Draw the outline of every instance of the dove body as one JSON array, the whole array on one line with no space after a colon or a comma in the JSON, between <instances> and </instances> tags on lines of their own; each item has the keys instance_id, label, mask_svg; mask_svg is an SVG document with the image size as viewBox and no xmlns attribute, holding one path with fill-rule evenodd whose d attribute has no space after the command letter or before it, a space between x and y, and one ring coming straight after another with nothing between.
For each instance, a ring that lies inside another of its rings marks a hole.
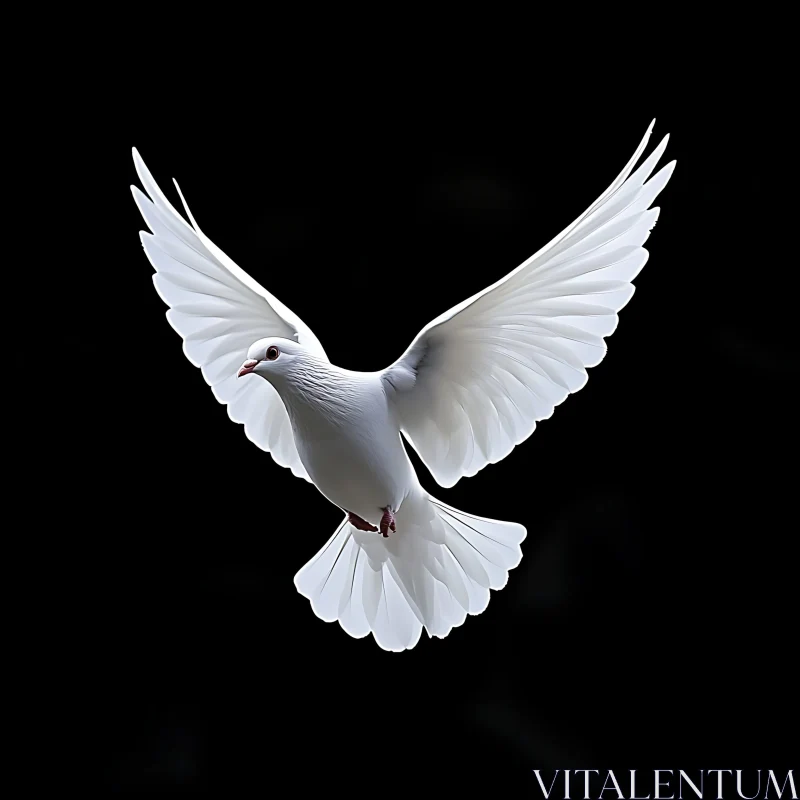
<instances>
[{"instance_id":1,"label":"dove body","mask_svg":"<svg viewBox=\"0 0 800 800\"><path fill-rule=\"evenodd\" d=\"M308 352L302 345L287 339L270 338L257 342L248 352L248 358L257 363L243 380L267 379L279 394L288 414L301 462L316 487L333 504L377 526L387 505L397 512L406 498L420 485L402 442L398 421L388 400L380 373L364 373L345 370Z\"/></svg>"}]
</instances>

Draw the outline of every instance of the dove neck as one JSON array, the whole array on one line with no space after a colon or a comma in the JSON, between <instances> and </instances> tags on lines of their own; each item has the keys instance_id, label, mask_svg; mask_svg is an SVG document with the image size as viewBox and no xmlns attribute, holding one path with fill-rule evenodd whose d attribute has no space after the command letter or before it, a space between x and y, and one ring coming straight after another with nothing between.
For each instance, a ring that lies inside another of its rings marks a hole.
<instances>
[{"instance_id":1,"label":"dove neck","mask_svg":"<svg viewBox=\"0 0 800 800\"><path fill-rule=\"evenodd\" d=\"M364 388L354 374L341 369L327 362L315 359L295 364L291 372L274 376L271 382L283 401L290 417L317 415L322 415L334 421L344 422L356 413Z\"/></svg>"}]
</instances>

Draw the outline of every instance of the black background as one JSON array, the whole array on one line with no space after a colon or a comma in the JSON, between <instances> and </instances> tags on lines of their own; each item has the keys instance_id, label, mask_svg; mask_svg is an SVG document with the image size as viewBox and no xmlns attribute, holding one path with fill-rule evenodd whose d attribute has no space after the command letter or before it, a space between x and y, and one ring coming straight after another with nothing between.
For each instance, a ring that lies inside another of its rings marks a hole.
<instances>
[{"instance_id":1,"label":"black background","mask_svg":"<svg viewBox=\"0 0 800 800\"><path fill-rule=\"evenodd\" d=\"M796 643L795 531L785 510L795 455L786 421L788 384L797 374L786 274L795 269L778 240L787 221L774 208L765 179L763 147L787 151L791 132L778 127L757 95L678 91L668 79L631 100L606 102L590 113L568 98L551 106L530 94L507 102L486 96L345 93L331 85L310 94L275 90L269 80L247 107L215 99L189 108L178 85L153 108L155 65L137 90L102 108L81 132L82 175L73 194L80 287L70 298L69 347L92 380L65 398L71 468L58 489L64 515L80 525L80 576L72 589L87 598L74 653L80 666L87 723L77 764L85 781L120 790L232 790L284 782L298 792L319 778L332 790L373 769L398 788L426 786L520 786L538 796L531 769L784 767L795 752L792 644ZM437 486L412 453L424 487L457 509L525 524L524 559L486 610L440 641L423 637L414 651L393 655L319 620L291 583L294 575L331 535L341 512L250 443L185 357L151 283L152 270L137 239L143 224L127 187L137 181L129 149L134 145L174 204L176 177L200 226L228 255L311 325L334 364L371 371L391 364L427 321L506 274L564 228L609 185L656 117L648 153L668 131L672 136L662 164L677 158L677 171L657 201L663 212L647 244L651 254L602 364L590 371L590 381L506 459L447 490Z\"/></svg>"}]
</instances>

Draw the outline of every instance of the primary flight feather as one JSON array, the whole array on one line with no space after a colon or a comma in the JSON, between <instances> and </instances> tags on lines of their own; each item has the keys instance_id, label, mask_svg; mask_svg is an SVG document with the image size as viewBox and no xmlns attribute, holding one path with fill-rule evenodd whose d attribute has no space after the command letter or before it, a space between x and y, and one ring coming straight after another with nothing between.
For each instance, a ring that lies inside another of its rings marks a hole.
<instances>
[{"instance_id":1,"label":"primary flight feather","mask_svg":"<svg viewBox=\"0 0 800 800\"><path fill-rule=\"evenodd\" d=\"M155 288L169 308L166 318L183 339L183 349L234 422L243 424L247 437L295 475L309 481L346 516L320 552L295 575L295 585L323 621L336 621L353 637L372 635L382 649L396 651L414 648L424 627L428 635L444 638L452 628L486 609L491 589L500 590L522 558L523 525L482 518L452 508L423 491L403 445L404 436L441 486L448 487L501 459L533 433L537 421L551 417L554 408L587 382L587 369L601 362L618 313L634 293L632 282L647 260L646 242L660 211L650 207L673 173L674 160L652 175L666 147L668 135L634 173L654 126L652 122L631 160L607 190L564 231L504 278L430 322L397 361L381 372L358 373L331 365L317 337L301 319L242 270L201 232L176 184L190 226L165 198L134 148L134 163L146 195L134 185L133 196L151 232L140 236L153 268Z\"/></svg>"}]
</instances>

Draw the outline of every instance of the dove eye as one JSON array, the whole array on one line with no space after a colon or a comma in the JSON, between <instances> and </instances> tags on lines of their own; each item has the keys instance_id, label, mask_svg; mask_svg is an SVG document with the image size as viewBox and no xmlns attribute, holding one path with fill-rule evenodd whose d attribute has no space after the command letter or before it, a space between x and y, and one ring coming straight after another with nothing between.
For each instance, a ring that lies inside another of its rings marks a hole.
<instances>
[{"instance_id":1,"label":"dove eye","mask_svg":"<svg viewBox=\"0 0 800 800\"><path fill-rule=\"evenodd\" d=\"M270 346L266 352L266 360L273 360L277 359L280 353L279 349L275 346Z\"/></svg>"}]
</instances>

